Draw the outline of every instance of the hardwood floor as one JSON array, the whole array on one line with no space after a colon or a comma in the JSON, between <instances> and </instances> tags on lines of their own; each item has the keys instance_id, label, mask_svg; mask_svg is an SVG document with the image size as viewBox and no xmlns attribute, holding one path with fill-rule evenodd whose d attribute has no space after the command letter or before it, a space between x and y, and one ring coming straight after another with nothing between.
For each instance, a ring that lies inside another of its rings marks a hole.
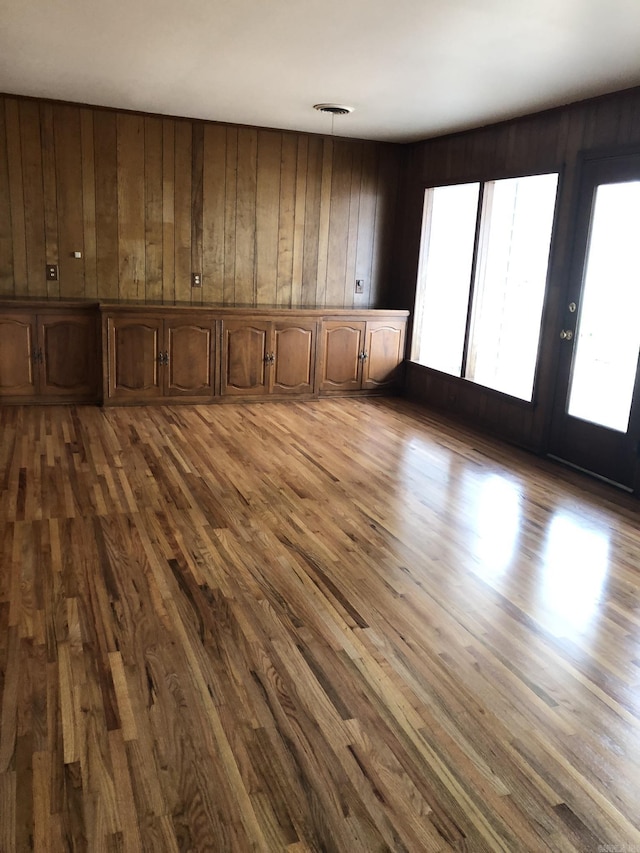
<instances>
[{"instance_id":1,"label":"hardwood floor","mask_svg":"<svg viewBox=\"0 0 640 853\"><path fill-rule=\"evenodd\" d=\"M144 408L0 407L0 850L79 851L474 851L640 851L640 538L637 502L521 453L432 421L425 412L399 401L345 399L303 403Z\"/></svg>"}]
</instances>

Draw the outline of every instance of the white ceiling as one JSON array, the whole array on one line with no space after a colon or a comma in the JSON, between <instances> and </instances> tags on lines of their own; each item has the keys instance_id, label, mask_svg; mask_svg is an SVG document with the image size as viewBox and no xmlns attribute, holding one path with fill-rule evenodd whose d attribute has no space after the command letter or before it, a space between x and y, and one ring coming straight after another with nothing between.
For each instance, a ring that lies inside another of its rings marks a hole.
<instances>
[{"instance_id":1,"label":"white ceiling","mask_svg":"<svg viewBox=\"0 0 640 853\"><path fill-rule=\"evenodd\" d=\"M640 0L0 0L0 91L181 116L324 133L331 132L331 117L312 110L314 102L344 102L355 107L353 115L335 118L335 135L395 141L410 141L483 124L640 84Z\"/></svg>"}]
</instances>

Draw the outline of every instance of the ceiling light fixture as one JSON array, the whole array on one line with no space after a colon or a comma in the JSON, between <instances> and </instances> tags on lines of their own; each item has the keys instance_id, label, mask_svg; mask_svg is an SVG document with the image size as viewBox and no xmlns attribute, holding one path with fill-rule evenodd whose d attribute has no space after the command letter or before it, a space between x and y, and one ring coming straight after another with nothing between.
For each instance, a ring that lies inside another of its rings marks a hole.
<instances>
[{"instance_id":1,"label":"ceiling light fixture","mask_svg":"<svg viewBox=\"0 0 640 853\"><path fill-rule=\"evenodd\" d=\"M345 115L353 112L354 108L350 106L327 103L314 104L314 109L318 110L318 111L330 114L334 116L339 115Z\"/></svg>"},{"instance_id":2,"label":"ceiling light fixture","mask_svg":"<svg viewBox=\"0 0 640 853\"><path fill-rule=\"evenodd\" d=\"M335 117L349 114L353 112L354 108L350 106L337 104L326 103L314 104L314 109L325 114L331 115L331 134L333 137L334 131L334 125Z\"/></svg>"}]
</instances>

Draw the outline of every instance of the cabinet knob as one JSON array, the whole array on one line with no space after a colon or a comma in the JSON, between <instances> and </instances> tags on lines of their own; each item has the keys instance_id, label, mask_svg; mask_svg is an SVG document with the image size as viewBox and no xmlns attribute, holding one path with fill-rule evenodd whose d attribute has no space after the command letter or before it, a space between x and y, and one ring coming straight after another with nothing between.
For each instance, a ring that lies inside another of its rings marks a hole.
<instances>
[{"instance_id":1,"label":"cabinet knob","mask_svg":"<svg viewBox=\"0 0 640 853\"><path fill-rule=\"evenodd\" d=\"M365 351L361 351L358 356L359 360L364 361L368 359L368 355Z\"/></svg>"}]
</instances>

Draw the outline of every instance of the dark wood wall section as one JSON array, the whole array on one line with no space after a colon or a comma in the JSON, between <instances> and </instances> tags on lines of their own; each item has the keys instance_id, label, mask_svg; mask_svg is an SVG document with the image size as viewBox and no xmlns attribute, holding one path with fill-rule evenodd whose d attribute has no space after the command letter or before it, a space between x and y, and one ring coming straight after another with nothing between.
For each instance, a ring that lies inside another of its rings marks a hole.
<instances>
[{"instance_id":1,"label":"dark wood wall section","mask_svg":"<svg viewBox=\"0 0 640 853\"><path fill-rule=\"evenodd\" d=\"M548 298L543 323L540 367L537 378L536 405L529 406L466 381L452 378L413 364L407 370L408 392L412 397L448 411L509 440L536 449L544 447L550 412L563 308L572 248L573 211L581 153L640 145L640 87L476 130L414 144L405 149L402 166L400 200L395 251L394 278L395 290L388 306L412 308L414 304L424 188L433 185L555 171L561 174L555 234L552 249Z\"/></svg>"},{"instance_id":2,"label":"dark wood wall section","mask_svg":"<svg viewBox=\"0 0 640 853\"><path fill-rule=\"evenodd\" d=\"M229 304L377 308L387 301L400 146L135 114L6 96L0 98L0 295L170 300ZM53 282L45 277L45 264L59 265L59 279ZM203 288L191 288L191 273L201 273ZM365 280L364 294L355 294L355 278Z\"/></svg>"}]
</instances>

